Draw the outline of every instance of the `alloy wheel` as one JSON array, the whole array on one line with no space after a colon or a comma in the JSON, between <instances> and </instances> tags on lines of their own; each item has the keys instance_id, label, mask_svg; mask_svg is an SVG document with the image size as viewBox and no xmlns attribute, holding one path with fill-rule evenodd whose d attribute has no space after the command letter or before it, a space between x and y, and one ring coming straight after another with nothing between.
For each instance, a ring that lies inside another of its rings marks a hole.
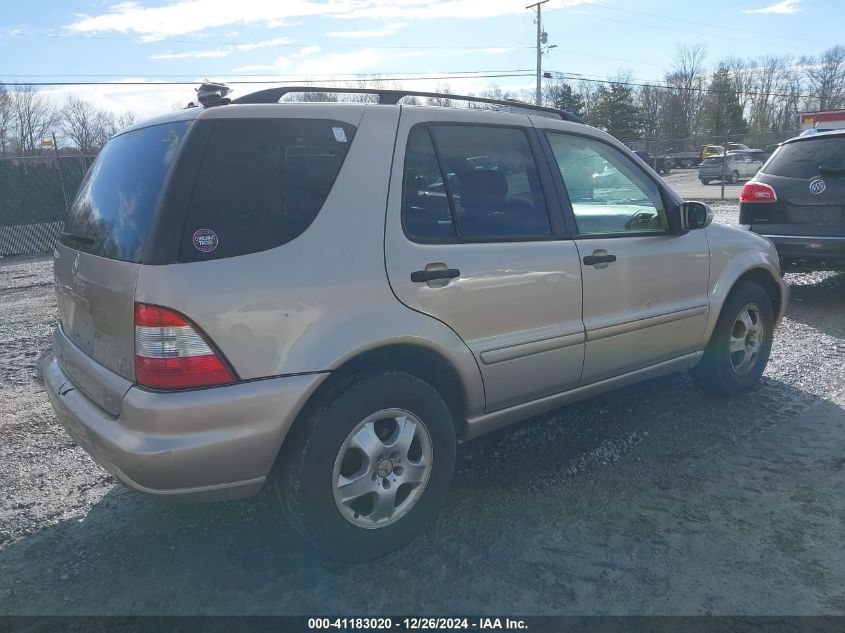
<instances>
[{"instance_id":1,"label":"alloy wheel","mask_svg":"<svg viewBox=\"0 0 845 633\"><path fill-rule=\"evenodd\" d=\"M738 314L731 331L729 342L729 351L731 366L735 373L742 375L747 373L752 369L758 358L764 343L765 333L765 327L761 311L756 304L747 304Z\"/></svg>"},{"instance_id":2,"label":"alloy wheel","mask_svg":"<svg viewBox=\"0 0 845 633\"><path fill-rule=\"evenodd\" d=\"M399 409L386 409L372 414L358 424L349 434L338 452L332 476L334 500L342 516L355 526L367 529L383 528L396 522L409 512L422 495L431 473L433 451L431 437L423 422L412 413Z\"/></svg>"}]
</instances>

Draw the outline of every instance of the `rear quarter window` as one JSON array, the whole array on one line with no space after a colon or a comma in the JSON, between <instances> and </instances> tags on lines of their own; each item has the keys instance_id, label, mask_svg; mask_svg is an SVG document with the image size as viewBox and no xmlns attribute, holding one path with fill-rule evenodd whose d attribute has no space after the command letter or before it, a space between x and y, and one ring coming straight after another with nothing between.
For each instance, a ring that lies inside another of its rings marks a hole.
<instances>
[{"instance_id":1,"label":"rear quarter window","mask_svg":"<svg viewBox=\"0 0 845 633\"><path fill-rule=\"evenodd\" d=\"M332 120L275 118L271 119L227 119L215 121L199 170L183 233L179 259L185 262L229 257L267 250L291 241L304 232L320 211L336 179L354 136L355 126Z\"/></svg>"},{"instance_id":2,"label":"rear quarter window","mask_svg":"<svg viewBox=\"0 0 845 633\"><path fill-rule=\"evenodd\" d=\"M814 178L820 176L820 167L827 167L836 170L845 169L845 136L831 138L798 141L781 145L771 157L764 167L763 172L770 175L804 179Z\"/></svg>"}]
</instances>

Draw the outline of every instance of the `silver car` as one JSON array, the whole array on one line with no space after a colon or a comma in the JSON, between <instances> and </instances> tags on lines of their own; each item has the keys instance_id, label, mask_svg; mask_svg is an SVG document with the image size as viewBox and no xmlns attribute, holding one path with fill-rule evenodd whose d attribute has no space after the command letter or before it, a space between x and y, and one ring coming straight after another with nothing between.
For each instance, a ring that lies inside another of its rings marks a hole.
<instances>
[{"instance_id":1,"label":"silver car","mask_svg":"<svg viewBox=\"0 0 845 633\"><path fill-rule=\"evenodd\" d=\"M721 182L724 176L725 183L735 184L741 180L747 180L753 178L763 165L764 161L753 153L743 152L728 152L727 155L717 156L704 159L699 167L699 180L706 185L715 180Z\"/></svg>"},{"instance_id":2,"label":"silver car","mask_svg":"<svg viewBox=\"0 0 845 633\"><path fill-rule=\"evenodd\" d=\"M277 103L289 88L264 90L231 102L223 97L134 126L111 139L97 158L74 203L54 254L60 323L42 373L59 421L101 466L132 488L163 498L206 499L252 495L272 484L291 523L321 552L350 561L377 557L408 543L443 505L455 465L457 443L586 397L667 373L689 370L704 390L736 395L754 388L768 362L774 329L788 303L776 252L766 239L739 229L712 224L712 212L702 203L682 201L651 169L617 140L561 112L525 106L519 112L398 105L397 91L373 91L381 103ZM616 170L613 182L596 183L593 174Z\"/></svg>"}]
</instances>

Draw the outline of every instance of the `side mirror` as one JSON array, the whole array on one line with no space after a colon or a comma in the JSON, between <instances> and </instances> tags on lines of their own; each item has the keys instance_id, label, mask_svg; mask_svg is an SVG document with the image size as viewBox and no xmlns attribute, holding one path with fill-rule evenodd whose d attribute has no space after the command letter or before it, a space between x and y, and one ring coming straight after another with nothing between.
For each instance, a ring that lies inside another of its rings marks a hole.
<instances>
[{"instance_id":1,"label":"side mirror","mask_svg":"<svg viewBox=\"0 0 845 633\"><path fill-rule=\"evenodd\" d=\"M681 227L684 232L704 228L708 226L713 222L714 214L711 207L703 202L691 201L683 202L680 208L680 213Z\"/></svg>"}]
</instances>

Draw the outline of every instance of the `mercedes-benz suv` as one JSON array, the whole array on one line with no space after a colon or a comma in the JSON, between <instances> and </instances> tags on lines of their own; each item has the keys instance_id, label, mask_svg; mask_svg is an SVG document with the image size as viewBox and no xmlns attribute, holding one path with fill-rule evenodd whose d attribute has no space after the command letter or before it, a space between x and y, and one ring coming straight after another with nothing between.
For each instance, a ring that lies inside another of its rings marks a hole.
<instances>
[{"instance_id":1,"label":"mercedes-benz suv","mask_svg":"<svg viewBox=\"0 0 845 633\"><path fill-rule=\"evenodd\" d=\"M56 413L72 437L110 472L133 489L166 498L219 498L252 495L270 482L292 524L321 551L347 560L376 557L409 542L444 502L455 465L457 443L579 399L670 372L691 370L702 388L735 395L755 387L769 357L774 329L788 301L772 243L741 229L713 224L707 205L684 201L619 141L563 112L490 101L499 111L401 105L399 91L372 91L380 103L278 103L292 88L261 91L229 103L220 91L197 106L139 124L113 137L103 149L77 195L54 253L60 322L42 372ZM593 176L615 170L612 182Z\"/></svg>"}]
</instances>

